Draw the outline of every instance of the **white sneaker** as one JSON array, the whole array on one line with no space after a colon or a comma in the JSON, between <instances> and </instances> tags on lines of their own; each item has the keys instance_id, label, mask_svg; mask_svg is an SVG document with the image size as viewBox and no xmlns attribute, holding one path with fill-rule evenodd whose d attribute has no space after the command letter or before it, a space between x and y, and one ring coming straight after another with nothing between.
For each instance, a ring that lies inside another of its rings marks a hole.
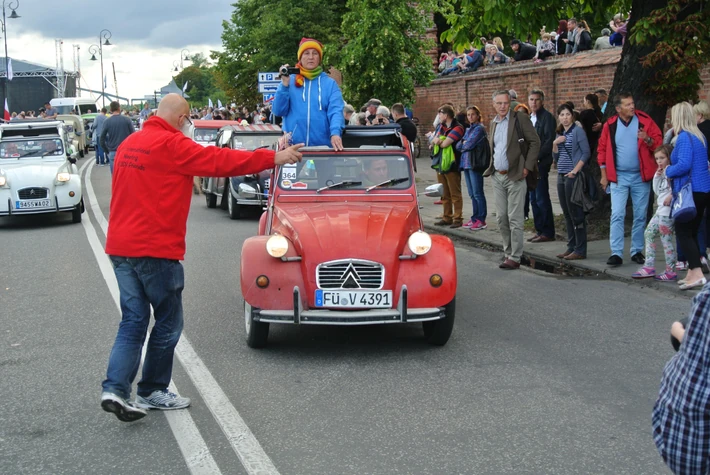
<instances>
[{"instance_id":1,"label":"white sneaker","mask_svg":"<svg viewBox=\"0 0 710 475\"><path fill-rule=\"evenodd\" d=\"M189 407L191 403L190 399L186 397L181 397L174 393L164 390L155 390L148 397L136 396L135 406L144 409L149 409L168 410L181 409Z\"/></svg>"},{"instance_id":2,"label":"white sneaker","mask_svg":"<svg viewBox=\"0 0 710 475\"><path fill-rule=\"evenodd\" d=\"M133 422L146 416L147 412L132 405L122 397L110 392L103 392L101 398L101 406L104 411L115 414L120 421L127 422Z\"/></svg>"}]
</instances>

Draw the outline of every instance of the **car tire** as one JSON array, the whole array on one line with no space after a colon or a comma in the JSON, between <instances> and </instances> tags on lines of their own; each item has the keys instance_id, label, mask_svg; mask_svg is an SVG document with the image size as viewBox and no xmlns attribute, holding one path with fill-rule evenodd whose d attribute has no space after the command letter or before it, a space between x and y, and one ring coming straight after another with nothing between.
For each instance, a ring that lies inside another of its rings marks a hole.
<instances>
[{"instance_id":1,"label":"car tire","mask_svg":"<svg viewBox=\"0 0 710 475\"><path fill-rule=\"evenodd\" d=\"M446 344L451 336L454 324L455 315L456 299L454 298L451 302L444 307L446 316L439 320L423 322L423 329L425 337L428 343L438 346L442 346Z\"/></svg>"},{"instance_id":2,"label":"car tire","mask_svg":"<svg viewBox=\"0 0 710 475\"><path fill-rule=\"evenodd\" d=\"M84 210L83 199L82 197L82 200L75 207L71 212L72 214L72 222L75 223L81 223L82 219L82 214Z\"/></svg>"},{"instance_id":3,"label":"car tire","mask_svg":"<svg viewBox=\"0 0 710 475\"><path fill-rule=\"evenodd\" d=\"M232 189L231 180L227 190L228 195L228 213L231 220L237 220L241 218L241 207L233 196Z\"/></svg>"},{"instance_id":4,"label":"car tire","mask_svg":"<svg viewBox=\"0 0 710 475\"><path fill-rule=\"evenodd\" d=\"M211 193L205 193L206 201L207 208L216 208L217 201L217 197L215 194Z\"/></svg>"},{"instance_id":5,"label":"car tire","mask_svg":"<svg viewBox=\"0 0 710 475\"><path fill-rule=\"evenodd\" d=\"M244 305L245 326L247 345L251 348L264 348L267 344L269 328L269 323L258 322L253 320L253 314L252 312L253 308L245 300Z\"/></svg>"}]
</instances>

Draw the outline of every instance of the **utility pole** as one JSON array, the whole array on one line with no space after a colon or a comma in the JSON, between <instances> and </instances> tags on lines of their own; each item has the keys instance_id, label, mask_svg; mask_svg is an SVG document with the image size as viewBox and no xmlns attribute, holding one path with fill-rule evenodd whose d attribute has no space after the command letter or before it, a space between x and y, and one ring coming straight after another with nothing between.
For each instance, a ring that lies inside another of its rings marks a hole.
<instances>
[{"instance_id":1,"label":"utility pole","mask_svg":"<svg viewBox=\"0 0 710 475\"><path fill-rule=\"evenodd\" d=\"M115 95L118 96L119 94L117 86L117 81L116 77L115 64L116 63L112 62L112 66L113 72L114 81Z\"/></svg>"},{"instance_id":2,"label":"utility pole","mask_svg":"<svg viewBox=\"0 0 710 475\"><path fill-rule=\"evenodd\" d=\"M72 44L73 52L73 66L76 73L76 93L77 97L81 97L81 81L80 58L80 44Z\"/></svg>"}]
</instances>

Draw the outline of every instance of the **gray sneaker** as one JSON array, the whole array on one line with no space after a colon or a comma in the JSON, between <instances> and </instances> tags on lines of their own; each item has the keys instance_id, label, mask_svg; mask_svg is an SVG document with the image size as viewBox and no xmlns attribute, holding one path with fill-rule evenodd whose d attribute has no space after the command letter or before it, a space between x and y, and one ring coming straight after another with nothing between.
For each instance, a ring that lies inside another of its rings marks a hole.
<instances>
[{"instance_id":1,"label":"gray sneaker","mask_svg":"<svg viewBox=\"0 0 710 475\"><path fill-rule=\"evenodd\" d=\"M157 390L152 392L149 396L145 397L137 395L135 402L136 407L144 409L149 409L168 410L181 409L189 407L191 403L190 399L186 397L181 397L174 393L164 390Z\"/></svg>"},{"instance_id":2,"label":"gray sneaker","mask_svg":"<svg viewBox=\"0 0 710 475\"><path fill-rule=\"evenodd\" d=\"M103 392L101 398L101 406L104 411L115 414L120 421L127 422L132 422L140 419L146 416L147 412L132 405L122 397L110 392Z\"/></svg>"}]
</instances>

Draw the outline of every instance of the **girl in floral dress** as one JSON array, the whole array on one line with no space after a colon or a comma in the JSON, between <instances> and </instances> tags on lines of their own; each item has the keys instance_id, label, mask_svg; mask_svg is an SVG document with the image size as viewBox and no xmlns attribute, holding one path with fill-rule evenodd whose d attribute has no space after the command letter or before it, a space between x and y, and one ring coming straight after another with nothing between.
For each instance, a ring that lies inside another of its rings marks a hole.
<instances>
[{"instance_id":1,"label":"girl in floral dress","mask_svg":"<svg viewBox=\"0 0 710 475\"><path fill-rule=\"evenodd\" d=\"M665 168L670 165L670 156L673 149L672 145L661 145L654 153L658 169L653 180L653 191L658 196L656 212L646 228L644 235L645 240L646 258L644 266L632 274L633 278L638 279L654 277L661 281L677 281L675 267L677 256L675 247L674 222L670 215L671 209L672 191L670 181L665 175ZM664 273L656 276L655 265L655 239L660 236L664 249L666 265L666 269Z\"/></svg>"}]
</instances>

